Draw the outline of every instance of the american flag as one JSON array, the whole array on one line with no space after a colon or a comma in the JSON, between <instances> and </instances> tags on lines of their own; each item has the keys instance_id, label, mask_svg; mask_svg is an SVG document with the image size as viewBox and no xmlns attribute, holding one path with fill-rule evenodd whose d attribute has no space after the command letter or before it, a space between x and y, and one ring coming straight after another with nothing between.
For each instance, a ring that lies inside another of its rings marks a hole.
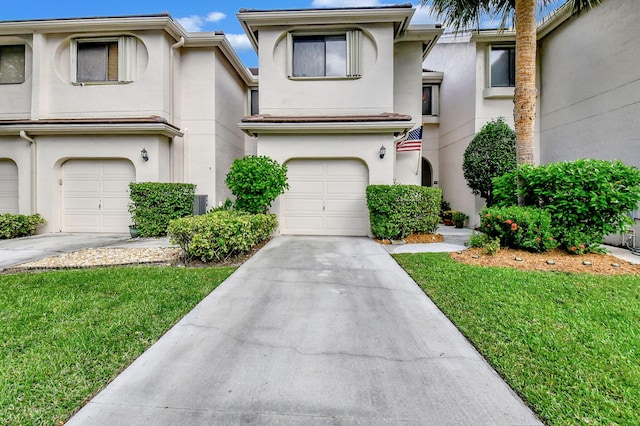
<instances>
[{"instance_id":1,"label":"american flag","mask_svg":"<svg viewBox=\"0 0 640 426\"><path fill-rule=\"evenodd\" d=\"M409 132L406 139L396 144L396 152L420 151L422 142L422 126L414 129Z\"/></svg>"}]
</instances>

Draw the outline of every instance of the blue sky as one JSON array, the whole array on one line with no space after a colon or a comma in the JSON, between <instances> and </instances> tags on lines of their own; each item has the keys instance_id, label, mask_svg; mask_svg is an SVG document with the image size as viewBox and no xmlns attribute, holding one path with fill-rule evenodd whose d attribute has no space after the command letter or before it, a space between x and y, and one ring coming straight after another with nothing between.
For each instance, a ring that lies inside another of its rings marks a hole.
<instances>
[{"instance_id":1,"label":"blue sky","mask_svg":"<svg viewBox=\"0 0 640 426\"><path fill-rule=\"evenodd\" d=\"M273 0L269 1L245 0L235 1L205 0L112 0L105 2L86 0L58 0L54 1L38 0L19 0L11 3L11 7L3 7L0 11L0 21L57 18L132 15L168 12L189 31L210 31L223 30L246 66L257 66L257 58L235 15L241 8L264 9L289 9L294 8L376 6L386 4L406 3L408 1L370 0ZM436 19L431 16L426 8L419 8L414 17L412 24L437 23ZM413 4L418 4L418 0L413 0Z\"/></svg>"}]
</instances>

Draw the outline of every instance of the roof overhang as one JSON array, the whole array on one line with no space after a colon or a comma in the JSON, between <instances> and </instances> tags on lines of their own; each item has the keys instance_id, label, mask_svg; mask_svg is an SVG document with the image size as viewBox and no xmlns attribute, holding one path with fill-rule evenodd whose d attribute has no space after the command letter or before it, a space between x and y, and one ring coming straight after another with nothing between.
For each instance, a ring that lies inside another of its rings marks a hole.
<instances>
[{"instance_id":1,"label":"roof overhang","mask_svg":"<svg viewBox=\"0 0 640 426\"><path fill-rule=\"evenodd\" d=\"M254 137L263 134L375 134L385 133L396 135L409 130L414 127L411 116L398 114L382 114L366 116L310 116L302 117L262 115L246 117L238 125L247 135Z\"/></svg>"},{"instance_id":2,"label":"roof overhang","mask_svg":"<svg viewBox=\"0 0 640 426\"><path fill-rule=\"evenodd\" d=\"M169 138L182 137L183 133L176 127L157 117L149 118L97 119L61 119L39 120L6 120L0 121L0 135L4 136L19 135L22 130L31 135L157 135L165 136Z\"/></svg>"},{"instance_id":3,"label":"roof overhang","mask_svg":"<svg viewBox=\"0 0 640 426\"><path fill-rule=\"evenodd\" d=\"M442 34L444 30L439 23L434 25L413 25L409 27L402 36L396 38L396 42L411 41L418 41L422 42L422 60L424 61L431 50L435 45Z\"/></svg>"},{"instance_id":4,"label":"roof overhang","mask_svg":"<svg viewBox=\"0 0 640 426\"><path fill-rule=\"evenodd\" d=\"M394 27L395 38L401 36L406 32L415 10L410 3L398 5L375 7L363 7L320 9L262 10L241 9L236 15L256 52L258 51L258 30L263 27L289 27L293 25L311 26L347 24L354 25L376 23L392 23Z\"/></svg>"}]
</instances>

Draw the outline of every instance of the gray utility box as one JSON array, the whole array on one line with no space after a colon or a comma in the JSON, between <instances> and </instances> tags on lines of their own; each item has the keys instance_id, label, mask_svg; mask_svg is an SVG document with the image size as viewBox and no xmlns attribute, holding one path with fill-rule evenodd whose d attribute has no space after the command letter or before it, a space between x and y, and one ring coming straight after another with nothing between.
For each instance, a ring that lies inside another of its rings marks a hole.
<instances>
[{"instance_id":1,"label":"gray utility box","mask_svg":"<svg viewBox=\"0 0 640 426\"><path fill-rule=\"evenodd\" d=\"M196 194L194 199L193 212L194 215L202 215L206 213L207 211L208 199L208 195L200 195Z\"/></svg>"}]
</instances>

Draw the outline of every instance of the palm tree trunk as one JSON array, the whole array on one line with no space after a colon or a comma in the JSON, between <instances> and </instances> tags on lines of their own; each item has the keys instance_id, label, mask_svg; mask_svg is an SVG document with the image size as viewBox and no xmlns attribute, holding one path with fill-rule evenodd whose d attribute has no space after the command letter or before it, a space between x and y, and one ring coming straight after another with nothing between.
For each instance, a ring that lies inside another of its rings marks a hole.
<instances>
[{"instance_id":1,"label":"palm tree trunk","mask_svg":"<svg viewBox=\"0 0 640 426\"><path fill-rule=\"evenodd\" d=\"M514 120L516 136L516 152L518 164L534 164L534 136L536 105L536 53L537 49L536 36L536 12L537 0L515 0L516 23L516 54L515 65L516 69L514 101Z\"/></svg>"}]
</instances>

